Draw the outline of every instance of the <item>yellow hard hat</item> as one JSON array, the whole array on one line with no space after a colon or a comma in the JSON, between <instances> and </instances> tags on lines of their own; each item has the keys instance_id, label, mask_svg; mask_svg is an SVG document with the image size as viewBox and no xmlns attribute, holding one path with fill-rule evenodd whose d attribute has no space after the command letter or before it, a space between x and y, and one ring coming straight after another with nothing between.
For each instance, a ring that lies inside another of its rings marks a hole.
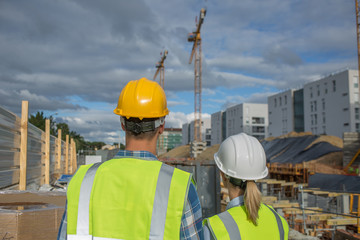
<instances>
[{"instance_id":1,"label":"yellow hard hat","mask_svg":"<svg viewBox=\"0 0 360 240\"><path fill-rule=\"evenodd\" d=\"M169 112L167 105L166 96L164 91L160 85L157 82L151 81L145 78L140 79L131 81L123 88L119 97L118 103L116 109L114 109L114 113L123 117L129 118L131 117L138 118L141 120L144 118L158 118L166 116Z\"/></svg>"}]
</instances>

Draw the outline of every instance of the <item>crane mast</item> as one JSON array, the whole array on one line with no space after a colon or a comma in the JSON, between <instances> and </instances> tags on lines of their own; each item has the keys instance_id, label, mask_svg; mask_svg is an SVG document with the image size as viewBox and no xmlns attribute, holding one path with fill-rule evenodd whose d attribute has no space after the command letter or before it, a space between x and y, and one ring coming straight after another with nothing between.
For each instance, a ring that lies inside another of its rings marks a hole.
<instances>
[{"instance_id":1,"label":"crane mast","mask_svg":"<svg viewBox=\"0 0 360 240\"><path fill-rule=\"evenodd\" d=\"M163 55L162 56L160 61L158 62L157 62L156 66L157 70L155 74L154 75L153 79L155 80L158 74L160 73L160 78L159 76L160 80L159 83L164 90L164 62L167 56L168 52L169 51L165 50Z\"/></svg>"},{"instance_id":2,"label":"crane mast","mask_svg":"<svg viewBox=\"0 0 360 240\"><path fill-rule=\"evenodd\" d=\"M195 57L194 64L194 142L202 142L201 127L201 102L202 80L202 56L201 39L200 30L204 20L206 13L206 11L203 7L200 12L199 22L198 22L196 30L188 35L188 42L194 42L189 62L191 65L193 57Z\"/></svg>"}]
</instances>

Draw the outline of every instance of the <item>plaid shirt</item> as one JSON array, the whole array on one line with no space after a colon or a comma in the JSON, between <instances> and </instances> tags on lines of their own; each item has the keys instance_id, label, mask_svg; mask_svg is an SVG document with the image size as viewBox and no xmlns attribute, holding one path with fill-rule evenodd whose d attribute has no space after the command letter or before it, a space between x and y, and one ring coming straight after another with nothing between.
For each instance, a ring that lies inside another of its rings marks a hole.
<instances>
[{"instance_id":1,"label":"plaid shirt","mask_svg":"<svg viewBox=\"0 0 360 240\"><path fill-rule=\"evenodd\" d=\"M181 222L180 233L180 239L204 239L203 235L202 218L202 212L200 202L197 194L195 185L191 182L189 188L188 197L186 202L184 211ZM151 153L146 151L134 151L120 150L115 156L114 158L131 157L147 160L153 160L158 161L157 157ZM65 211L62 222L60 227L58 236L58 240L66 239L66 227L67 223L66 214L66 208Z\"/></svg>"}]
</instances>

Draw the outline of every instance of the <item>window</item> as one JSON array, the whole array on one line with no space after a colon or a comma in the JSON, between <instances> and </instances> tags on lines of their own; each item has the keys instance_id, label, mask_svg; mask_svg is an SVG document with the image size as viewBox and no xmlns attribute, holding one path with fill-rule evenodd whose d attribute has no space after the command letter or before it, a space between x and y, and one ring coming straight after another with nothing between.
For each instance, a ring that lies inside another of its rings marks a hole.
<instances>
[{"instance_id":1,"label":"window","mask_svg":"<svg viewBox=\"0 0 360 240\"><path fill-rule=\"evenodd\" d=\"M286 106L287 102L287 96L285 94L284 99L284 103Z\"/></svg>"},{"instance_id":2,"label":"window","mask_svg":"<svg viewBox=\"0 0 360 240\"><path fill-rule=\"evenodd\" d=\"M274 106L277 107L277 100L278 99L274 98Z\"/></svg>"},{"instance_id":3,"label":"window","mask_svg":"<svg viewBox=\"0 0 360 240\"><path fill-rule=\"evenodd\" d=\"M252 124L264 124L265 123L265 119L262 117L252 117Z\"/></svg>"},{"instance_id":4,"label":"window","mask_svg":"<svg viewBox=\"0 0 360 240\"><path fill-rule=\"evenodd\" d=\"M255 133L264 133L265 131L265 127L261 126L253 126L252 128L252 132Z\"/></svg>"},{"instance_id":5,"label":"window","mask_svg":"<svg viewBox=\"0 0 360 240\"><path fill-rule=\"evenodd\" d=\"M355 119L358 120L360 119L359 114L359 108L355 108Z\"/></svg>"},{"instance_id":6,"label":"window","mask_svg":"<svg viewBox=\"0 0 360 240\"><path fill-rule=\"evenodd\" d=\"M355 124L356 132L360 132L360 123L357 123Z\"/></svg>"},{"instance_id":7,"label":"window","mask_svg":"<svg viewBox=\"0 0 360 240\"><path fill-rule=\"evenodd\" d=\"M314 118L312 114L311 117L311 125L314 125Z\"/></svg>"},{"instance_id":8,"label":"window","mask_svg":"<svg viewBox=\"0 0 360 240\"><path fill-rule=\"evenodd\" d=\"M311 107L311 112L315 111L314 110L313 102L311 101L310 103Z\"/></svg>"},{"instance_id":9,"label":"window","mask_svg":"<svg viewBox=\"0 0 360 240\"><path fill-rule=\"evenodd\" d=\"M349 123L344 123L344 126L349 126Z\"/></svg>"},{"instance_id":10,"label":"window","mask_svg":"<svg viewBox=\"0 0 360 240\"><path fill-rule=\"evenodd\" d=\"M333 80L332 82L333 92L337 91L336 90L336 80Z\"/></svg>"},{"instance_id":11,"label":"window","mask_svg":"<svg viewBox=\"0 0 360 240\"><path fill-rule=\"evenodd\" d=\"M283 98L279 97L279 106L282 106L282 99Z\"/></svg>"},{"instance_id":12,"label":"window","mask_svg":"<svg viewBox=\"0 0 360 240\"><path fill-rule=\"evenodd\" d=\"M314 101L314 111L317 111L317 101Z\"/></svg>"},{"instance_id":13,"label":"window","mask_svg":"<svg viewBox=\"0 0 360 240\"><path fill-rule=\"evenodd\" d=\"M317 114L314 114L314 124L317 125Z\"/></svg>"},{"instance_id":14,"label":"window","mask_svg":"<svg viewBox=\"0 0 360 240\"><path fill-rule=\"evenodd\" d=\"M310 87L310 98L314 97L313 96L312 87Z\"/></svg>"},{"instance_id":15,"label":"window","mask_svg":"<svg viewBox=\"0 0 360 240\"><path fill-rule=\"evenodd\" d=\"M354 95L354 102L359 102L359 93L355 92Z\"/></svg>"},{"instance_id":16,"label":"window","mask_svg":"<svg viewBox=\"0 0 360 240\"><path fill-rule=\"evenodd\" d=\"M317 85L317 96L321 95L320 94L320 87L321 86Z\"/></svg>"},{"instance_id":17,"label":"window","mask_svg":"<svg viewBox=\"0 0 360 240\"><path fill-rule=\"evenodd\" d=\"M348 111L348 108L343 108L343 111Z\"/></svg>"},{"instance_id":18,"label":"window","mask_svg":"<svg viewBox=\"0 0 360 240\"><path fill-rule=\"evenodd\" d=\"M358 80L358 77L354 76L353 79L354 88L358 88L358 82L359 84Z\"/></svg>"},{"instance_id":19,"label":"window","mask_svg":"<svg viewBox=\"0 0 360 240\"><path fill-rule=\"evenodd\" d=\"M325 99L322 99L322 110L325 110Z\"/></svg>"},{"instance_id":20,"label":"window","mask_svg":"<svg viewBox=\"0 0 360 240\"><path fill-rule=\"evenodd\" d=\"M324 124L326 123L326 116L324 111L322 114L323 125Z\"/></svg>"},{"instance_id":21,"label":"window","mask_svg":"<svg viewBox=\"0 0 360 240\"><path fill-rule=\"evenodd\" d=\"M326 126L321 127L323 128L323 134L326 134Z\"/></svg>"},{"instance_id":22,"label":"window","mask_svg":"<svg viewBox=\"0 0 360 240\"><path fill-rule=\"evenodd\" d=\"M326 95L328 91L327 87L327 83L325 81L324 86L324 92Z\"/></svg>"}]
</instances>

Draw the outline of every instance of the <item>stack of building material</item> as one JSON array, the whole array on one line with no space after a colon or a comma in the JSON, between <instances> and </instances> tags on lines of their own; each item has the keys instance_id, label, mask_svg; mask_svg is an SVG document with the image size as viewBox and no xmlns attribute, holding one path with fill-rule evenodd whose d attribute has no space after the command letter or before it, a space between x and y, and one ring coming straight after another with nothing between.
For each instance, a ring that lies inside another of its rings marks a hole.
<instances>
[{"instance_id":1,"label":"stack of building material","mask_svg":"<svg viewBox=\"0 0 360 240\"><path fill-rule=\"evenodd\" d=\"M56 239L58 231L64 210L66 196L66 192L18 192L0 192L0 239L22 240L29 239L39 239L41 240Z\"/></svg>"}]
</instances>

